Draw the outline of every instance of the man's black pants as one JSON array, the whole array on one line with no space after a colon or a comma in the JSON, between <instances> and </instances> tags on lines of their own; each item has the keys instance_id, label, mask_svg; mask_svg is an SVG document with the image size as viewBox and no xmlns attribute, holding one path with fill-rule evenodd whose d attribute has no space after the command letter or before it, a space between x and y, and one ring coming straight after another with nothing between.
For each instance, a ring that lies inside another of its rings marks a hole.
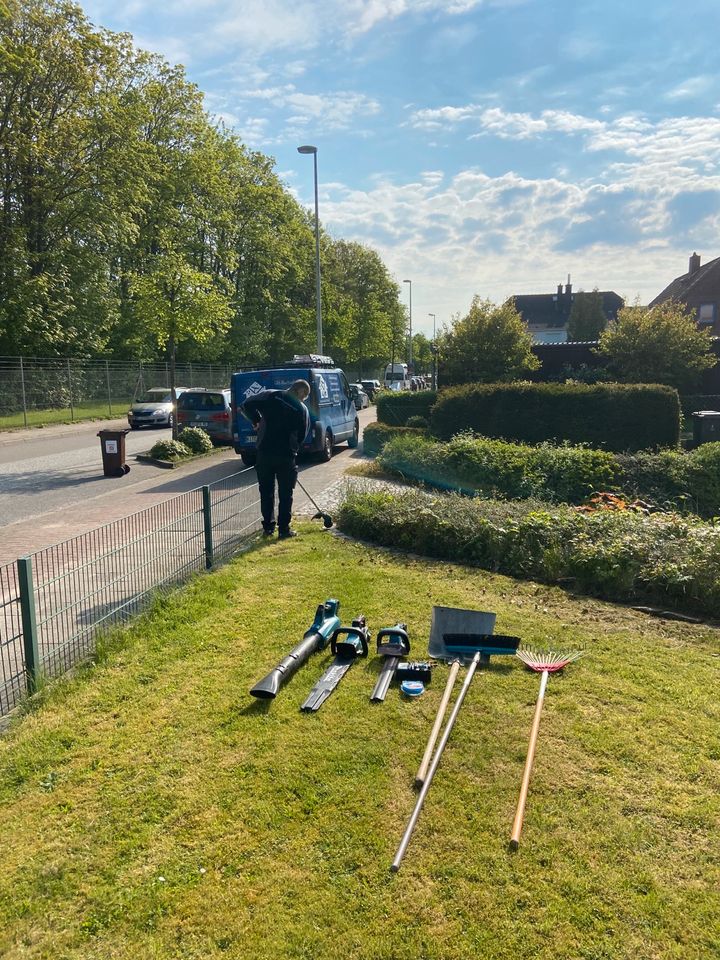
<instances>
[{"instance_id":1,"label":"man's black pants","mask_svg":"<svg viewBox=\"0 0 720 960\"><path fill-rule=\"evenodd\" d=\"M277 480L278 496L278 507L277 522L280 533L289 530L292 515L293 491L296 484L298 471L294 454L281 456L269 454L258 451L257 455L256 468L260 495L262 520L264 530L271 533L275 526L275 485Z\"/></svg>"}]
</instances>

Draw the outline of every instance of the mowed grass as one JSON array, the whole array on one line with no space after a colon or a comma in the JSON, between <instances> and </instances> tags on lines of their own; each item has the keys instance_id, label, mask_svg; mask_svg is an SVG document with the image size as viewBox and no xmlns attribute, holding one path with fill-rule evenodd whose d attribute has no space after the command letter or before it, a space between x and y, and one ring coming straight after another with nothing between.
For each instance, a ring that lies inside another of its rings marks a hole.
<instances>
[{"instance_id":1,"label":"mowed grass","mask_svg":"<svg viewBox=\"0 0 720 960\"><path fill-rule=\"evenodd\" d=\"M6 958L258 958L397 960L468 958L599 960L716 957L720 951L720 644L713 628L649 619L641 613L472 569L391 555L304 526L298 541L266 543L159 603L81 676L51 688L40 708L20 719L0 743L0 820L3 842L0 876L0 955ZM305 716L298 708L331 656L315 655L271 704L253 701L247 691L299 640L320 600L340 598L344 623L364 612L373 631L402 619L408 622L413 656L425 655L433 603L495 610L498 632L516 633L529 642L586 649L586 658L550 679L521 847L513 855L508 843L539 680L514 659L497 659L473 681L400 873L388 869L414 802L412 783L448 672L440 665L424 698L404 702L394 687L381 706L369 702L380 660L358 661L319 713Z\"/></svg>"},{"instance_id":2,"label":"mowed grass","mask_svg":"<svg viewBox=\"0 0 720 960\"><path fill-rule=\"evenodd\" d=\"M27 427L41 427L50 425L79 422L87 420L120 418L125 416L132 401L121 401L113 400L111 410L107 402L82 402L74 405L72 412L69 407L61 408L37 409L27 410ZM7 414L0 416L0 431L5 430L23 429L26 425L25 418L21 410L19 413Z\"/></svg>"}]
</instances>

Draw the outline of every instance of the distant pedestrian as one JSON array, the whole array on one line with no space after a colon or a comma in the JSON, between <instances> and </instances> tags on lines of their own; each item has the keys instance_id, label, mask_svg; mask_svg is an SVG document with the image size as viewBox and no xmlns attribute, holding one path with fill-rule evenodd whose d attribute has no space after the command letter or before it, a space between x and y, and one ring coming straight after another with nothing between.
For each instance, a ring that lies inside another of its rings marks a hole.
<instances>
[{"instance_id":1,"label":"distant pedestrian","mask_svg":"<svg viewBox=\"0 0 720 960\"><path fill-rule=\"evenodd\" d=\"M279 539L297 536L290 526L292 515L293 493L297 478L296 456L307 434L310 423L309 414L304 402L310 395L310 387L307 381L301 379L296 381L286 390L267 390L248 399L240 408L241 413L252 422L257 431L257 454L256 467L260 496L263 531L265 536L271 536L276 529L275 512L275 486L277 482L278 496L277 525Z\"/></svg>"}]
</instances>

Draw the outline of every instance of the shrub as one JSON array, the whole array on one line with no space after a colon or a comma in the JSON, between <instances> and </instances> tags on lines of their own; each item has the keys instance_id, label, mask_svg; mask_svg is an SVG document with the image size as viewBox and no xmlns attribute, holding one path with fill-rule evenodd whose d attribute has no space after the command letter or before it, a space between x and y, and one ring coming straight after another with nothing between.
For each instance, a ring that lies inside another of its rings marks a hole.
<instances>
[{"instance_id":1,"label":"shrub","mask_svg":"<svg viewBox=\"0 0 720 960\"><path fill-rule=\"evenodd\" d=\"M434 389L414 392L409 391L399 392L385 391L378 396L377 407L377 416L378 422L394 426L405 426L409 417L420 416L429 421L431 409L437 401L438 393Z\"/></svg>"},{"instance_id":2,"label":"shrub","mask_svg":"<svg viewBox=\"0 0 720 960\"><path fill-rule=\"evenodd\" d=\"M583 514L570 507L549 507L536 501L506 502L466 498L453 494L369 492L351 488L341 505L336 518L341 531L377 543L458 562L463 562L516 577L552 582L572 580L580 590L614 600L648 600L671 606L693 609L715 616L720 615L720 526L673 514L646 515L629 511Z\"/></svg>"},{"instance_id":3,"label":"shrub","mask_svg":"<svg viewBox=\"0 0 720 960\"><path fill-rule=\"evenodd\" d=\"M200 454L208 452L213 449L212 441L208 434L200 428L196 427L186 427L178 434L178 441L188 447L190 451L196 454Z\"/></svg>"},{"instance_id":4,"label":"shrub","mask_svg":"<svg viewBox=\"0 0 720 960\"><path fill-rule=\"evenodd\" d=\"M191 456L192 452L185 444L177 440L168 439L157 441L150 450L150 456L159 460L176 460Z\"/></svg>"},{"instance_id":5,"label":"shrub","mask_svg":"<svg viewBox=\"0 0 720 960\"><path fill-rule=\"evenodd\" d=\"M428 421L425 417L421 416L412 416L408 418L406 425L411 428L427 429L429 425Z\"/></svg>"},{"instance_id":6,"label":"shrub","mask_svg":"<svg viewBox=\"0 0 720 960\"><path fill-rule=\"evenodd\" d=\"M406 427L395 427L379 423L371 423L366 426L363 431L363 453L372 456L377 456L384 446L390 439L398 436L411 434L421 436L425 436L425 431Z\"/></svg>"},{"instance_id":7,"label":"shrub","mask_svg":"<svg viewBox=\"0 0 720 960\"><path fill-rule=\"evenodd\" d=\"M477 384L447 389L440 393L431 413L431 432L440 439L448 439L457 433L468 429L488 437L536 444L545 441L580 443L615 451L677 446L679 440L680 410L677 392L672 388L660 385L641 385L558 383L522 383L508 384Z\"/></svg>"},{"instance_id":8,"label":"shrub","mask_svg":"<svg viewBox=\"0 0 720 960\"><path fill-rule=\"evenodd\" d=\"M380 454L379 461L384 468L439 487L512 498L537 497L548 501L578 503L586 499L591 492L615 487L619 473L617 459L610 453L578 447L543 445L534 447L475 437L471 434L459 434L446 443L411 435L398 436L389 440Z\"/></svg>"}]
</instances>

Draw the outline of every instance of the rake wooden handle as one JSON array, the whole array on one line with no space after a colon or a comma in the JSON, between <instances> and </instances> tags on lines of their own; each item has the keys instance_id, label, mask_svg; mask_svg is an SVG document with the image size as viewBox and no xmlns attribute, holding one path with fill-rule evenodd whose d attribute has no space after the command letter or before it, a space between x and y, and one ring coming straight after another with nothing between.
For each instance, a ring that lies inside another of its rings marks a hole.
<instances>
[{"instance_id":1,"label":"rake wooden handle","mask_svg":"<svg viewBox=\"0 0 720 960\"><path fill-rule=\"evenodd\" d=\"M510 845L512 850L517 850L523 825L524 812L529 786L534 758L542 710L549 672L543 671L534 717L518 803L513 825Z\"/></svg>"},{"instance_id":2,"label":"rake wooden handle","mask_svg":"<svg viewBox=\"0 0 720 960\"><path fill-rule=\"evenodd\" d=\"M452 664L446 685L421 763L415 779L415 786L419 788L423 785L439 733L459 670L460 664L459 660L455 660Z\"/></svg>"}]
</instances>

